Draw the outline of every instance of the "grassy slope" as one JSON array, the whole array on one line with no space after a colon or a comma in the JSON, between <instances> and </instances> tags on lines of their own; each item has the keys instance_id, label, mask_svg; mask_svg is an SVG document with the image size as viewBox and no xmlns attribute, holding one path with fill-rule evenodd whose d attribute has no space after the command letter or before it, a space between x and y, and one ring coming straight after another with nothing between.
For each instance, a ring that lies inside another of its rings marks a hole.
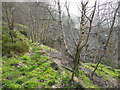
<instances>
[{"instance_id":1,"label":"grassy slope","mask_svg":"<svg viewBox=\"0 0 120 90\"><path fill-rule=\"evenodd\" d=\"M55 52L59 52L54 49L52 49L49 47L41 45L39 46L35 46L34 43L31 47L31 49L30 53L25 54L21 56L15 58L13 57L11 58L3 57L2 63L3 63L2 71L3 69L2 81L3 79L2 83L4 88L49 88L53 87L60 88L78 87L82 87L80 85L85 88L98 88L101 86L93 82L90 78L86 76L89 71L89 70L93 70L95 64L86 63L82 63L82 67L84 67L84 70L83 68L79 70L79 74L80 78L76 78L76 82L75 85L71 86L68 84L71 76L71 72L64 69L65 68L60 67L61 70L56 70L53 68L52 67L52 63L53 63L51 58L40 52L43 52L40 50L44 50L49 49ZM104 78L104 79L109 81L111 79L117 79L117 77L120 77L118 73L120 72L120 70L114 69L111 67L103 65L100 65L99 69L97 70L96 75L97 76Z\"/></svg>"}]
</instances>

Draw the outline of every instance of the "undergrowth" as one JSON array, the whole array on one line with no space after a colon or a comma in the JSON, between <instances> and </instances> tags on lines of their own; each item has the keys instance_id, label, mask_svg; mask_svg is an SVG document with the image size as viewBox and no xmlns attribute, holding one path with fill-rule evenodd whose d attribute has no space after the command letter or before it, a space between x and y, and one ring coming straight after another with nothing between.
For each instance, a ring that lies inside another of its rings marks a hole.
<instances>
[{"instance_id":1,"label":"undergrowth","mask_svg":"<svg viewBox=\"0 0 120 90\"><path fill-rule=\"evenodd\" d=\"M33 50L33 54L31 56L29 51L28 53L27 53L17 57L13 57L9 58L5 56L2 59L3 66L2 67L2 85L4 89L11 88L52 88L53 86L57 88L61 87L64 88L100 88L100 87L92 83L91 79L85 74L89 72L87 71L78 70L78 79L80 78L77 83L76 81L75 84L71 85L70 81L72 73L72 72L69 71L61 67L59 67L59 70L56 70L51 66L53 62L51 58L45 55L40 53L41 51L41 49L50 49L50 48L46 46L42 45L35 46L37 45L34 43L32 43L30 49ZM120 70L112 68L112 67L104 65L105 64L100 64L97 71L95 72L97 76L99 76L107 80L108 79L117 79L119 77ZM87 68L91 70L94 70L96 64L92 63L82 63L82 66ZM52 49L51 50L55 51L56 50Z\"/></svg>"},{"instance_id":2,"label":"undergrowth","mask_svg":"<svg viewBox=\"0 0 120 90\"><path fill-rule=\"evenodd\" d=\"M57 87L68 88L100 88L100 87L92 83L91 79L87 76L86 77L86 73L88 73L88 71L83 71L79 69L78 71L78 75L81 81L75 82L75 84L71 85L70 81L72 73L72 72L69 71L59 66L60 70L56 70L51 66L52 64L53 63L51 58L45 55L43 55L40 53L41 49L46 49L45 47L43 48L43 44L41 48L41 46L36 47L34 43L32 46L31 44L31 50L34 50L34 54L32 56L27 53L18 57L13 57L9 58L5 56L1 59L3 59L2 61L3 65L2 70L2 85L4 89L11 88L52 88L53 86ZM119 75L120 70L112 68L112 67L104 65L105 64L100 64L100 65L97 71L95 72L97 76L99 76L107 80L112 79L116 79L120 76ZM87 68L91 70L94 70L96 64L92 63L82 63L82 66Z\"/></svg>"},{"instance_id":3,"label":"undergrowth","mask_svg":"<svg viewBox=\"0 0 120 90\"><path fill-rule=\"evenodd\" d=\"M26 54L23 55L18 57L10 57L12 58L3 57L3 64L4 62L2 69L3 69L2 82L3 88L40 88L44 87L45 88L50 88L53 84L58 85L57 78L61 77L60 76L60 73L52 68L51 67L51 63L52 63L51 59L47 56L41 55L38 53L36 53L32 56L31 57Z\"/></svg>"},{"instance_id":4,"label":"undergrowth","mask_svg":"<svg viewBox=\"0 0 120 90\"><path fill-rule=\"evenodd\" d=\"M98 75L96 76L100 76L105 79L109 79L108 80L113 78L114 79L118 79L119 75L120 76L119 72L120 74L120 70L118 70L109 66L103 65L105 64L100 64L98 68L95 73ZM81 65L92 70L93 71L96 65L95 63L84 63Z\"/></svg>"}]
</instances>

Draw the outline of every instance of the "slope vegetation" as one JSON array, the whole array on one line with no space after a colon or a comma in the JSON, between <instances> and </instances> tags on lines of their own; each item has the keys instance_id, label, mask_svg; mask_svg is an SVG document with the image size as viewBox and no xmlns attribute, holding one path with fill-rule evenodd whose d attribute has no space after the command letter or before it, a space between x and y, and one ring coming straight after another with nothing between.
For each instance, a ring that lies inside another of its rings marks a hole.
<instances>
[{"instance_id":1,"label":"slope vegetation","mask_svg":"<svg viewBox=\"0 0 120 90\"><path fill-rule=\"evenodd\" d=\"M118 87L117 82L118 77L120 77L118 73L120 72L120 70L112 68L112 67L101 64L94 76L95 77L91 78L89 76L90 72L94 69L95 64L91 63L82 63L82 65L79 70L79 77L74 77L75 81L75 83L71 85L70 85L69 81L71 77L71 72L62 67L61 65L64 65L64 67L66 63L59 59L56 58L58 57L53 57L53 54L50 53L53 52L59 55L61 53L47 46L36 44L32 44L30 48L30 51L27 53L18 57L13 57L9 58L4 56L2 62L3 66L2 68L3 72L2 77L2 82L3 88L72 88L70 87L77 88L82 88L80 87L87 88L91 88L110 87Z\"/></svg>"},{"instance_id":2,"label":"slope vegetation","mask_svg":"<svg viewBox=\"0 0 120 90\"><path fill-rule=\"evenodd\" d=\"M92 72L96 64L94 63L81 63L76 77L74 77L74 82L71 83L70 81L72 73L70 70L71 69L68 62L62 59L62 54L58 51L54 49L44 45L37 43L33 43L27 39L26 39L24 35L20 34L21 33L17 31L16 33L14 30L14 37L13 35L14 42L11 41L10 37L8 32L10 32L5 28L2 29L4 30L2 36L3 37L2 41L3 46L2 50L3 52L2 63L2 67L0 70L2 73L1 77L2 81L2 88L4 89L13 88L99 88L103 87L108 88L118 87L118 81L120 81L120 69L116 69L109 66L107 66L103 64L101 64L95 74L92 78L90 76L91 70Z\"/></svg>"}]
</instances>

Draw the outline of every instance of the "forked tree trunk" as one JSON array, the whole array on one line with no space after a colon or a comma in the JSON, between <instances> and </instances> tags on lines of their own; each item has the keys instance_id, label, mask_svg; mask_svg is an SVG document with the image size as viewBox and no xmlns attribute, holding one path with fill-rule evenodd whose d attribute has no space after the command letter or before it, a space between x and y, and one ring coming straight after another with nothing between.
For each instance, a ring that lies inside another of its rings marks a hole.
<instances>
[{"instance_id":1,"label":"forked tree trunk","mask_svg":"<svg viewBox=\"0 0 120 90\"><path fill-rule=\"evenodd\" d=\"M77 48L75 57L75 61L73 69L74 73L73 71L71 79L73 82L74 78L74 74L75 75L78 68L80 55L82 51L82 50L86 45L88 41L90 34L90 33L92 29L92 24L95 12L96 8L96 3L95 1L94 9L91 15L91 18L89 18L87 17L88 18L90 23L89 26L89 30L86 37L85 41L84 42L82 36L84 33L83 34L84 30L85 24L84 25L85 21L84 18L87 16L85 15L86 13L86 6L88 2L84 4L82 2L82 13L80 27L81 33L80 31L81 34L79 40L79 42Z\"/></svg>"}]
</instances>

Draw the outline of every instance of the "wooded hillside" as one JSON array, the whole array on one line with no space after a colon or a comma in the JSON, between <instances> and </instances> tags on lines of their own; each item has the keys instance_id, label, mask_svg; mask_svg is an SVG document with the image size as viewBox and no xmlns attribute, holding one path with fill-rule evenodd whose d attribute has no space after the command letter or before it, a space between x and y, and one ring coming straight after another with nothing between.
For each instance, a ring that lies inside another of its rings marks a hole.
<instances>
[{"instance_id":1,"label":"wooded hillside","mask_svg":"<svg viewBox=\"0 0 120 90\"><path fill-rule=\"evenodd\" d=\"M80 1L76 3L78 10L79 15L73 15L70 9L71 5L69 1L65 1L63 2L59 0L49 0L45 2L40 1L38 2L2 2L2 26L1 28L2 32L1 36L2 36L1 42L2 40L2 66L1 70L2 74L1 78L2 82L2 89L15 88L83 88L81 89L88 88L119 88L120 80L120 70L119 53L118 55L119 49L119 37L120 22L119 24L120 18L120 4L117 0L109 2L108 1L101 3L97 0L90 6L91 1Z\"/></svg>"}]
</instances>

